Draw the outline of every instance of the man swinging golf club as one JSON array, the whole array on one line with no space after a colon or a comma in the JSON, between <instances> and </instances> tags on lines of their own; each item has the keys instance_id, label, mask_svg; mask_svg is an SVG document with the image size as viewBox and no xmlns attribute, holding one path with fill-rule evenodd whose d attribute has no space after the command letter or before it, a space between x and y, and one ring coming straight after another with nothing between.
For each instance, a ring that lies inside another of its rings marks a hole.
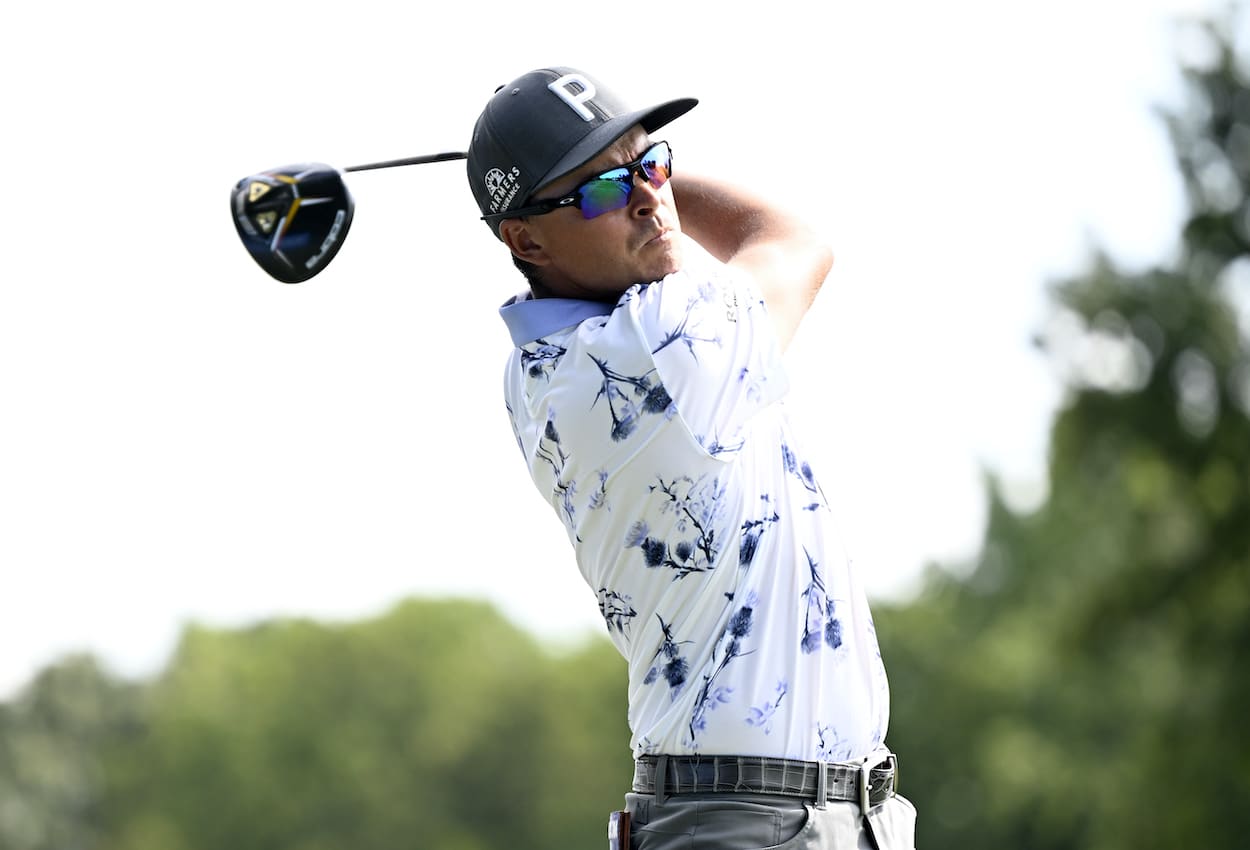
<instances>
[{"instance_id":1,"label":"man swinging golf club","mask_svg":"<svg viewBox=\"0 0 1250 850\"><path fill-rule=\"evenodd\" d=\"M613 813L609 833L615 847L654 850L677 848L912 848L915 811L896 791L897 760L884 745L888 716L888 686L863 588L845 558L835 521L781 404L788 388L781 356L831 267L831 253L818 236L787 213L727 183L674 172L673 150L654 133L697 104L682 98L639 110L629 109L602 83L573 68L548 68L527 73L497 90L477 120L468 153L467 176L485 222L510 251L529 286L500 309L515 347L506 365L504 400L534 484L564 525L583 577L596 596L610 636L628 663L628 711L636 773L623 812ZM744 167L766 168L782 152L742 136Z\"/></svg>"}]
</instances>

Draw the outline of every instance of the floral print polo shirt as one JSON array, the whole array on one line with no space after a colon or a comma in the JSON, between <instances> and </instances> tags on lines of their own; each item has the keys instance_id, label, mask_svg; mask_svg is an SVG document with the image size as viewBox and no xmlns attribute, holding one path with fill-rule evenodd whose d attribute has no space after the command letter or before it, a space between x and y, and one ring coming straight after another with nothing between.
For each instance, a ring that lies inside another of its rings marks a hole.
<instances>
[{"instance_id":1,"label":"floral print polo shirt","mask_svg":"<svg viewBox=\"0 0 1250 850\"><path fill-rule=\"evenodd\" d=\"M516 346L505 367L505 399L516 437L534 483L564 526L582 575L594 593L610 637L628 662L628 716L634 754L752 755L838 762L864 756L882 746L888 720L888 686L865 594L854 574L816 477L792 433L782 401L788 387L781 352L761 297L749 278L707 257L658 282L632 287L614 304L518 296L500 309Z\"/></svg>"}]
</instances>

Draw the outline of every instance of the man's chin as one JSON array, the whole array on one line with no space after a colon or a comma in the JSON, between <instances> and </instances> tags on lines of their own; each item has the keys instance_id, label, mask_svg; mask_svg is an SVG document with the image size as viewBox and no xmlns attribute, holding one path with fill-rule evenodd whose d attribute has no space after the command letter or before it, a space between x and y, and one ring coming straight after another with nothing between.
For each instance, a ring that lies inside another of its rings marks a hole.
<instances>
[{"instance_id":1,"label":"man's chin","mask_svg":"<svg viewBox=\"0 0 1250 850\"><path fill-rule=\"evenodd\" d=\"M679 240L673 240L668 246L662 257L658 258L651 266L652 272L651 280L660 280L682 269L684 256Z\"/></svg>"}]
</instances>

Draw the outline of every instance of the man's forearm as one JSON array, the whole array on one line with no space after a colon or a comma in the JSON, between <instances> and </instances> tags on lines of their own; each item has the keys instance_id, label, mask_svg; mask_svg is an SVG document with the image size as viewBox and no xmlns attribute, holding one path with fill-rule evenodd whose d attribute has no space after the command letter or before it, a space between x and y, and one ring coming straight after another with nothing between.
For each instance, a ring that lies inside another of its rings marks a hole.
<instances>
[{"instance_id":1,"label":"man's forearm","mask_svg":"<svg viewBox=\"0 0 1250 850\"><path fill-rule=\"evenodd\" d=\"M802 226L789 215L751 193L725 182L701 176L683 174L673 178L674 194L683 231L720 260L727 262L753 242L783 237L787 230Z\"/></svg>"},{"instance_id":2,"label":"man's forearm","mask_svg":"<svg viewBox=\"0 0 1250 850\"><path fill-rule=\"evenodd\" d=\"M783 346L787 345L831 268L832 252L820 235L794 216L749 192L719 180L683 174L672 179L674 195L683 231L716 258L749 272L758 282Z\"/></svg>"}]
</instances>

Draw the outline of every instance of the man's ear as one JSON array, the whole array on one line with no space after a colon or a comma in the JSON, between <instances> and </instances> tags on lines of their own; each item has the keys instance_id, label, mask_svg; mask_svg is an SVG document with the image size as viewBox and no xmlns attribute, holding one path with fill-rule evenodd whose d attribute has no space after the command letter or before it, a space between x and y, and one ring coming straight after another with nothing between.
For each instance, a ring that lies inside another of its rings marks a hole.
<instances>
[{"instance_id":1,"label":"man's ear","mask_svg":"<svg viewBox=\"0 0 1250 850\"><path fill-rule=\"evenodd\" d=\"M534 230L524 218L510 218L502 221L500 227L500 236L515 256L534 265L542 266L550 263L550 258L539 241Z\"/></svg>"}]
</instances>

